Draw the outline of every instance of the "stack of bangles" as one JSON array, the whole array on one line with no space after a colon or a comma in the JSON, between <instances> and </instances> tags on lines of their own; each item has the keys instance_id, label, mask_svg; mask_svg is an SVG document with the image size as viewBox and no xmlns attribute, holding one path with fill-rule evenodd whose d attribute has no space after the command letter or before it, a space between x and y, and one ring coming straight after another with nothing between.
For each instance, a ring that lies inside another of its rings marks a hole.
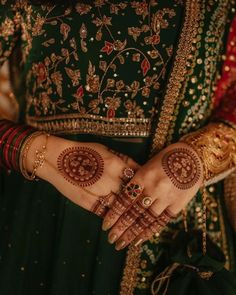
<instances>
[{"instance_id":1,"label":"stack of bangles","mask_svg":"<svg viewBox=\"0 0 236 295\"><path fill-rule=\"evenodd\" d=\"M14 170L22 173L23 176L29 180L35 180L36 176L37 169L42 166L44 162L47 142L49 135L41 131L37 131L33 128L22 124L16 124L10 121L6 120L0 120L0 166L5 168L9 170ZM40 151L36 150L35 160L32 173L30 175L26 168L26 163L27 154L32 143L37 136L45 134L46 138L45 144Z\"/></svg>"}]
</instances>

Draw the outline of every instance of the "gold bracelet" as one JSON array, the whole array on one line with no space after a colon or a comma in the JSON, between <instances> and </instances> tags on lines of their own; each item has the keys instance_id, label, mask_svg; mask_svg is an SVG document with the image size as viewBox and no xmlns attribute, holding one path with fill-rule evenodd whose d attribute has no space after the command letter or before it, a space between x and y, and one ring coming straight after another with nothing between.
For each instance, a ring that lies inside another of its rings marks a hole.
<instances>
[{"instance_id":1,"label":"gold bracelet","mask_svg":"<svg viewBox=\"0 0 236 295\"><path fill-rule=\"evenodd\" d=\"M222 123L212 123L195 132L194 132L183 137L180 141L188 144L191 148L195 150L202 161L204 170L204 181L206 185L216 182L221 179L227 175L236 168L236 132L233 128L226 125Z\"/></svg>"},{"instance_id":2,"label":"gold bracelet","mask_svg":"<svg viewBox=\"0 0 236 295\"><path fill-rule=\"evenodd\" d=\"M50 135L40 131L38 132L36 132L29 136L25 142L21 149L20 165L20 169L22 174L26 179L31 180L31 181L36 179L36 175L38 168L42 167L44 163L45 159L45 155L47 146L48 139ZM36 150L35 153L36 155L34 163L33 170L31 174L29 174L26 168L26 163L25 163L27 158L28 152L33 141L38 135L46 135L46 140L45 144L42 147L42 151Z\"/></svg>"}]
</instances>

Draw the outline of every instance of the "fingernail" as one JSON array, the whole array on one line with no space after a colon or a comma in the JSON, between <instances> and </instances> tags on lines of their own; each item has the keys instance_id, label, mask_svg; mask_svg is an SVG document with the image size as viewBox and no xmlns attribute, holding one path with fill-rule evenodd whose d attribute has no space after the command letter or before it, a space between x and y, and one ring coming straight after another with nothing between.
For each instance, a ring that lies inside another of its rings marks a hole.
<instances>
[{"instance_id":1,"label":"fingernail","mask_svg":"<svg viewBox=\"0 0 236 295\"><path fill-rule=\"evenodd\" d=\"M120 250L124 248L126 244L127 243L123 240L122 240L117 243L115 248L117 249L115 250Z\"/></svg>"},{"instance_id":2,"label":"fingernail","mask_svg":"<svg viewBox=\"0 0 236 295\"><path fill-rule=\"evenodd\" d=\"M107 221L103 223L102 228L103 231L107 231L110 227L111 223L110 225L110 222Z\"/></svg>"},{"instance_id":3,"label":"fingernail","mask_svg":"<svg viewBox=\"0 0 236 295\"><path fill-rule=\"evenodd\" d=\"M117 235L115 234L111 234L108 238L109 243L113 244L117 239Z\"/></svg>"},{"instance_id":4,"label":"fingernail","mask_svg":"<svg viewBox=\"0 0 236 295\"><path fill-rule=\"evenodd\" d=\"M143 241L143 239L138 240L135 244L134 243L135 247L136 247L140 245Z\"/></svg>"}]
</instances>

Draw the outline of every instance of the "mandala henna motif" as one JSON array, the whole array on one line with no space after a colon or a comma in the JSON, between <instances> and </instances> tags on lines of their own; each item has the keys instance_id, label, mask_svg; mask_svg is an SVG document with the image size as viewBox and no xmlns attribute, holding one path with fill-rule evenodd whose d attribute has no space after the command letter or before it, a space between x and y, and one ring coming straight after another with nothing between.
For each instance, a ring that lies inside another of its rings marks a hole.
<instances>
[{"instance_id":1,"label":"mandala henna motif","mask_svg":"<svg viewBox=\"0 0 236 295\"><path fill-rule=\"evenodd\" d=\"M200 161L196 155L191 151L187 149L183 148L175 148L164 155L162 159L162 165L165 172L175 186L181 190L185 190L190 188L196 184L199 180L201 176L201 165Z\"/></svg>"},{"instance_id":2,"label":"mandala henna motif","mask_svg":"<svg viewBox=\"0 0 236 295\"><path fill-rule=\"evenodd\" d=\"M104 169L104 162L102 156L94 150L90 148L84 147L72 147L64 150L59 156L57 162L58 169L65 179L75 185L81 187L85 187L90 186L96 183L101 177L103 173Z\"/></svg>"}]
</instances>

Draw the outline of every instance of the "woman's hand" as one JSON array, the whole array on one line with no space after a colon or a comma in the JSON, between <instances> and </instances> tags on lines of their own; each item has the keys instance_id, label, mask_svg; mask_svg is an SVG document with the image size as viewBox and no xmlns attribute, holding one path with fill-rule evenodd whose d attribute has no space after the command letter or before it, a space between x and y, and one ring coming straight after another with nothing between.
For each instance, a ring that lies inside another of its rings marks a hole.
<instances>
[{"instance_id":1,"label":"woman's hand","mask_svg":"<svg viewBox=\"0 0 236 295\"><path fill-rule=\"evenodd\" d=\"M122 183L122 179L127 182L129 177L133 177L132 170L125 168L132 168L135 172L139 166L130 158L124 155L113 152L103 145L95 143L80 143L67 140L58 137L53 136L49 137L43 166L37 170L37 176L49 182L66 197L76 204L100 216L104 216L109 207L116 197L116 193L120 191L120 187ZM45 143L45 135L39 135L33 142L29 150L26 163L28 172L33 170L36 150L40 150Z\"/></svg>"},{"instance_id":2,"label":"woman's hand","mask_svg":"<svg viewBox=\"0 0 236 295\"><path fill-rule=\"evenodd\" d=\"M116 249L119 250L124 248L132 242L137 245L149 239L155 234L160 233L164 226L182 210L195 195L201 186L203 181L203 169L201 161L199 157L193 149L184 143L178 143L169 146L150 160L142 167L138 171L130 182L116 199L111 208L106 215L103 222L103 230L111 229L108 237L111 244L116 242Z\"/></svg>"}]
</instances>

